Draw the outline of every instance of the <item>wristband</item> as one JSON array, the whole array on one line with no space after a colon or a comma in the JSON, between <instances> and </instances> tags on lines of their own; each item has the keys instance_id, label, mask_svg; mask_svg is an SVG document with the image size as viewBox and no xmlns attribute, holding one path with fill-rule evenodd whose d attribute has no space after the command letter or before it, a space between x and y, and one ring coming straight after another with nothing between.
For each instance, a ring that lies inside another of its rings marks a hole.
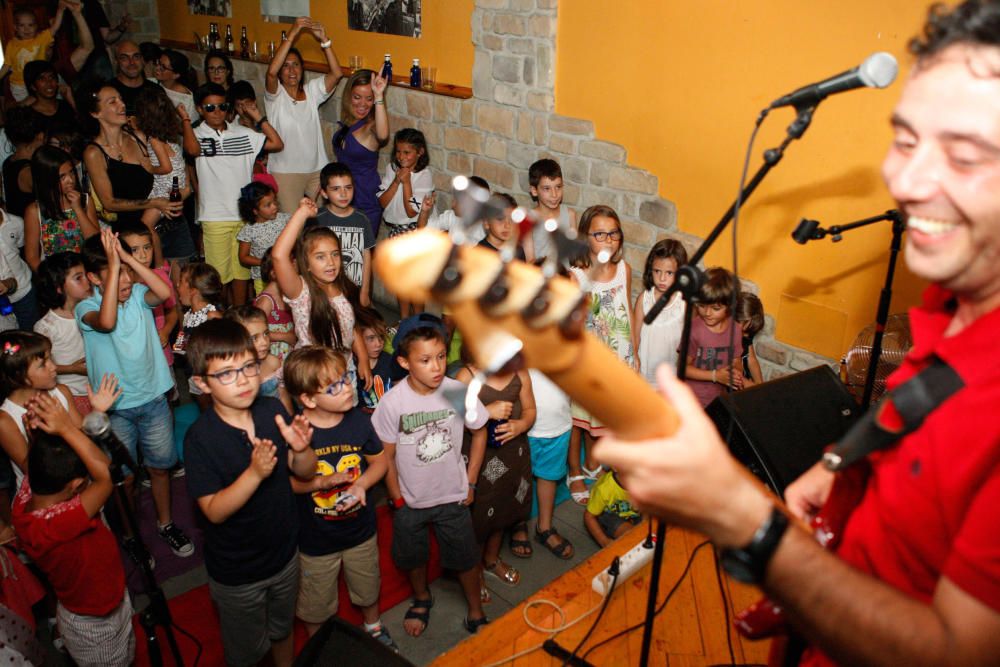
<instances>
[{"instance_id":1,"label":"wristband","mask_svg":"<svg viewBox=\"0 0 1000 667\"><path fill-rule=\"evenodd\" d=\"M713 369L712 372L712 382L715 383L717 382L716 373L716 369Z\"/></svg>"},{"instance_id":2,"label":"wristband","mask_svg":"<svg viewBox=\"0 0 1000 667\"><path fill-rule=\"evenodd\" d=\"M478 486L474 483L470 482L468 487L474 491L476 491L477 487Z\"/></svg>"},{"instance_id":3,"label":"wristband","mask_svg":"<svg viewBox=\"0 0 1000 667\"><path fill-rule=\"evenodd\" d=\"M390 507L395 510L400 509L405 506L404 498L400 497L395 499L391 499L389 502Z\"/></svg>"},{"instance_id":4,"label":"wristband","mask_svg":"<svg viewBox=\"0 0 1000 667\"><path fill-rule=\"evenodd\" d=\"M320 43L319 45L321 49L326 49L330 48L332 41L333 40L328 38L326 41Z\"/></svg>"},{"instance_id":5,"label":"wristband","mask_svg":"<svg viewBox=\"0 0 1000 667\"><path fill-rule=\"evenodd\" d=\"M384 100L375 100L374 103L374 105L384 105Z\"/></svg>"},{"instance_id":6,"label":"wristband","mask_svg":"<svg viewBox=\"0 0 1000 667\"><path fill-rule=\"evenodd\" d=\"M262 125L267 122L269 122L268 117L265 115L260 118L260 119L256 124L255 128L259 131L263 130L262 129Z\"/></svg>"}]
</instances>

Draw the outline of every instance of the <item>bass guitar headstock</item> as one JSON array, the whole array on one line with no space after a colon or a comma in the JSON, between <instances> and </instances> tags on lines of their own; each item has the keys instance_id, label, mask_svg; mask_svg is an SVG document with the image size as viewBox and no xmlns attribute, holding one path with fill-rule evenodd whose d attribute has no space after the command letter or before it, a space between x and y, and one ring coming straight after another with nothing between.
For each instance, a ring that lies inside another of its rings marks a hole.
<instances>
[{"instance_id":1,"label":"bass guitar headstock","mask_svg":"<svg viewBox=\"0 0 1000 667\"><path fill-rule=\"evenodd\" d=\"M416 302L437 302L445 305L463 335L463 341L479 367L491 372L525 366L541 370L589 412L623 438L644 438L670 434L675 430L677 419L675 413L641 376L622 362L612 350L584 330L589 297L573 280L555 274L552 266L542 267L510 259L512 252L497 252L486 247L455 244L468 239L469 219L482 219L482 207L494 205L480 195L459 190L458 195L466 220L462 227L449 233L425 228L382 242L375 254L374 267L385 286L400 299ZM464 205L470 199L479 202L479 209ZM556 241L566 247L574 247L563 241Z\"/></svg>"}]
</instances>

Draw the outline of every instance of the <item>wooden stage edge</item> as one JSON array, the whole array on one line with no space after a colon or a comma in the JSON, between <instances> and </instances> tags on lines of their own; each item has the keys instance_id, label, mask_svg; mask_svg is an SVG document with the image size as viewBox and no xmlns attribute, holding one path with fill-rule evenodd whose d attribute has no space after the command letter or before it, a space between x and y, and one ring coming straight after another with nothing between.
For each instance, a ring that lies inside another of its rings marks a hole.
<instances>
[{"instance_id":1,"label":"wooden stage edge","mask_svg":"<svg viewBox=\"0 0 1000 667\"><path fill-rule=\"evenodd\" d=\"M690 568L665 608L655 619L649 665L694 667L731 664L727 633L729 627L735 664L766 664L770 641L751 641L741 638L731 624L732 614L760 598L760 591L722 575L723 587L728 602L724 604L717 578L712 546L707 545L698 551ZM609 565L614 556L625 553L645 537L646 524L642 524L549 584L516 607L434 661L432 667L484 666L501 662L514 667L563 664L539 647L551 635L533 630L524 621L523 610L532 600L547 599L561 606L569 623L601 603L602 597L591 589L592 578ZM643 622L652 566L648 566L616 588L603 618L578 654L632 625ZM679 580L693 552L705 540L701 535L678 528L668 528L659 588L658 606ZM586 659L594 665L638 665L642 640L641 627L596 649ZM598 616L596 610L592 615L556 636L556 641L570 652L580 642ZM549 628L559 626L560 615L548 605L536 605L527 613L534 624ZM510 656L535 646L539 649L513 661Z\"/></svg>"}]
</instances>

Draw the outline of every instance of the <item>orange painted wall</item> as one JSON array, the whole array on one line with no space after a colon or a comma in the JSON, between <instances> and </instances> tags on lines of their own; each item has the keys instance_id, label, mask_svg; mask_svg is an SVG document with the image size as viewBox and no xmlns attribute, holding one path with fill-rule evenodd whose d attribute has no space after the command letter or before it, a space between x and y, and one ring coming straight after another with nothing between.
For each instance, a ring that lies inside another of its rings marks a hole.
<instances>
[{"instance_id":1,"label":"orange painted wall","mask_svg":"<svg viewBox=\"0 0 1000 667\"><path fill-rule=\"evenodd\" d=\"M382 62L384 53L391 52L395 75L408 73L413 58L420 58L421 65L437 66L439 82L471 87L473 49L470 38L470 26L473 0L423 1L422 35L419 39L347 30L347 0L311 0L312 18L322 21L334 43L333 47L341 64L349 64L351 55L362 55L365 67L374 67ZM278 41L284 25L264 22L260 14L260 0L233 0L232 19L193 15L189 13L186 0L158 0L161 36L166 39L193 41L192 31L207 35L210 22L218 20L223 37L226 24L231 24L238 45L240 27L246 25L250 42L257 40L261 52L266 53L268 40ZM307 60L322 61L322 55L316 41L307 35L298 40L298 46Z\"/></svg>"},{"instance_id":2,"label":"orange painted wall","mask_svg":"<svg viewBox=\"0 0 1000 667\"><path fill-rule=\"evenodd\" d=\"M800 247L789 238L800 217L817 218L825 227L879 214L894 205L883 188L878 169L890 138L888 118L910 63L904 44L922 25L925 3L912 0L823 0L805 3L800 0L631 0L610 5L604 0L564 0L559 7L557 50L556 109L559 114L593 119L598 137L626 146L629 162L658 175L661 195L677 203L681 230L703 236L712 228L735 197L746 144L758 111L778 96L856 65L874 51L889 51L900 61L901 75L888 90L860 90L828 98L819 108L805 139L793 144L744 209L739 230L740 271L760 286L765 308L778 319L778 339L833 357L839 357L864 325L873 320L888 257L890 230L888 222L852 232L836 245L825 239ZM781 142L794 112L784 109L771 112L752 152L750 175L760 163L762 151ZM897 273L892 310L898 312L917 301L922 285L903 268ZM708 264L731 265L728 234L708 256Z\"/></svg>"}]
</instances>

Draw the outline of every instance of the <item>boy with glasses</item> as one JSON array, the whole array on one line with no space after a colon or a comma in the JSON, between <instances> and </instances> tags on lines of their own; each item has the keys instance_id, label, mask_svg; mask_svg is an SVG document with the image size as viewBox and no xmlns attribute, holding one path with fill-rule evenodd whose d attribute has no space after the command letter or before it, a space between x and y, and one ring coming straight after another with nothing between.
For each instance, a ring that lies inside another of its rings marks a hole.
<instances>
[{"instance_id":1,"label":"boy with glasses","mask_svg":"<svg viewBox=\"0 0 1000 667\"><path fill-rule=\"evenodd\" d=\"M375 508L367 499L367 490L384 477L388 467L382 444L375 433L368 415L354 405L355 374L347 371L344 357L325 346L307 346L290 352L285 362L284 382L313 430L311 445L318 459L317 475L307 483L292 480L292 488L298 495L301 526L299 537L301 579L296 613L312 636L338 609L338 574L342 567L351 601L361 609L365 632L391 649L397 648L379 616L380 573Z\"/></svg>"},{"instance_id":2,"label":"boy with glasses","mask_svg":"<svg viewBox=\"0 0 1000 667\"><path fill-rule=\"evenodd\" d=\"M291 665L293 656L292 623L298 587L298 519L290 479L293 475L305 483L312 481L316 471L316 457L310 446L313 430L301 415L288 423L288 414L277 399L259 396L260 370L251 336L239 322L218 318L202 325L193 332L186 351L194 379L204 393L213 397L212 406L188 429L185 444L188 489L208 521L205 527L205 559L211 595L219 613L223 647L227 665L254 665L270 650L276 665Z\"/></svg>"},{"instance_id":3,"label":"boy with glasses","mask_svg":"<svg viewBox=\"0 0 1000 667\"><path fill-rule=\"evenodd\" d=\"M244 225L237 206L241 188L252 180L254 162L261 149L271 152L283 150L283 143L275 130L254 105L248 112L257 129L246 128L242 124L226 122L230 104L226 99L226 92L219 84L209 83L198 88L194 94L195 105L203 120L196 129L192 127L190 116L180 107L183 124L185 153L194 157L199 182L198 199L199 219L202 225L205 260L219 271L223 284L228 286L230 304L241 305L247 301L250 271L239 262L239 243L236 237Z\"/></svg>"}]
</instances>

